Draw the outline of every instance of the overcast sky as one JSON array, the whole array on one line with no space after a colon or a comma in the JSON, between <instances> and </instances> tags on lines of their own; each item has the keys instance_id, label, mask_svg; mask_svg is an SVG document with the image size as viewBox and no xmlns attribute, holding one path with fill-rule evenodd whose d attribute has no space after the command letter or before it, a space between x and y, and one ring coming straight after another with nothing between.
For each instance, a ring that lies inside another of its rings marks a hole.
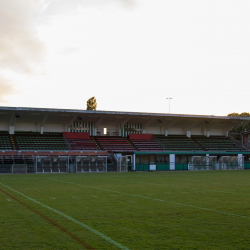
<instances>
[{"instance_id":1,"label":"overcast sky","mask_svg":"<svg viewBox=\"0 0 250 250\"><path fill-rule=\"evenodd\" d=\"M250 112L250 0L177 0L173 1L161 0L10 0L0 0L0 106L9 106L78 109L86 109L86 100L93 96L97 97L97 110L152 112L169 113L169 105L167 97L171 97L171 113L184 114L225 115L234 112Z\"/></svg>"}]
</instances>

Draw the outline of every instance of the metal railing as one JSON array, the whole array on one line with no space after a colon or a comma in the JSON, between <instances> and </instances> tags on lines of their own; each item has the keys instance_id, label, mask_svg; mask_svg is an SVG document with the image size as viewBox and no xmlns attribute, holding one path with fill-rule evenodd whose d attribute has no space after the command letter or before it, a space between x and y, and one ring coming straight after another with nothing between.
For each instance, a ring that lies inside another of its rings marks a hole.
<instances>
[{"instance_id":1,"label":"metal railing","mask_svg":"<svg viewBox=\"0 0 250 250\"><path fill-rule=\"evenodd\" d=\"M248 150L248 148L239 141L236 139L235 139L229 132L228 137L232 142L236 144L236 146L243 148L246 150Z\"/></svg>"}]
</instances>

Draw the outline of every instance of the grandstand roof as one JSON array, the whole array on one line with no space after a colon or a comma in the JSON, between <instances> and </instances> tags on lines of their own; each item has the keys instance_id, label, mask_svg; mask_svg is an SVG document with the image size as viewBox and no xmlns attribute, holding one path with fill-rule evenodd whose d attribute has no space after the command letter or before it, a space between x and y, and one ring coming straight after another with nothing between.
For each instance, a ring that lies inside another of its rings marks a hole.
<instances>
[{"instance_id":1,"label":"grandstand roof","mask_svg":"<svg viewBox=\"0 0 250 250\"><path fill-rule=\"evenodd\" d=\"M250 118L242 117L212 116L214 115L195 115L179 114L157 113L134 112L114 111L88 110L57 109L17 107L0 107L0 122L6 122L10 123L12 119L16 119L15 123L39 123L43 121L46 116L46 123L53 124L58 124L67 123L79 120L79 118L85 121L97 122L100 124L118 124L127 122L132 123L140 123L144 125L157 126L166 126L175 123L175 126L193 127L194 126L198 127L206 125L207 127L211 127L215 126L219 128L221 126L226 127L229 129L239 122L249 120Z\"/></svg>"}]
</instances>

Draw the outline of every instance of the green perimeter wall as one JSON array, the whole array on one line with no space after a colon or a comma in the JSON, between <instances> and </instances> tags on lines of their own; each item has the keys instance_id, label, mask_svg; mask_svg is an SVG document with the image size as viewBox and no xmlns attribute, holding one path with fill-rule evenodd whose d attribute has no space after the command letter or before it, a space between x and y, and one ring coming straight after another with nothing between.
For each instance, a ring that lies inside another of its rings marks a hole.
<instances>
[{"instance_id":1,"label":"green perimeter wall","mask_svg":"<svg viewBox=\"0 0 250 250\"><path fill-rule=\"evenodd\" d=\"M244 159L244 169L250 169L250 152L208 152L210 151L204 152L165 152L159 151L161 152L135 152L136 159L135 170L138 171L149 171L149 165L151 164L155 164L156 166L156 170L159 171L167 171L170 169L169 156L171 154L176 156L175 159L175 170L188 170L188 168L189 158L193 156L203 156L207 154L211 156L226 156L224 155L232 156L236 156L240 154L244 155L246 160L246 162ZM158 162L157 160L160 156L164 156L162 162ZM139 162L137 157L141 157ZM187 159L185 162L185 157L187 157Z\"/></svg>"}]
</instances>

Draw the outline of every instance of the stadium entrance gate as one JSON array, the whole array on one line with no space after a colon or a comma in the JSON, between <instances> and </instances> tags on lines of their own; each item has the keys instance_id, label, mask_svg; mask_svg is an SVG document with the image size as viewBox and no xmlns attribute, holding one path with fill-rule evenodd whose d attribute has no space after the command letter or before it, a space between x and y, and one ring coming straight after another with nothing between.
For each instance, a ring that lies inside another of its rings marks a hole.
<instances>
[{"instance_id":1,"label":"stadium entrance gate","mask_svg":"<svg viewBox=\"0 0 250 250\"><path fill-rule=\"evenodd\" d=\"M127 155L125 156L120 156L117 162L117 171L120 172L127 172L130 166L131 169L132 159L132 155Z\"/></svg>"}]
</instances>

